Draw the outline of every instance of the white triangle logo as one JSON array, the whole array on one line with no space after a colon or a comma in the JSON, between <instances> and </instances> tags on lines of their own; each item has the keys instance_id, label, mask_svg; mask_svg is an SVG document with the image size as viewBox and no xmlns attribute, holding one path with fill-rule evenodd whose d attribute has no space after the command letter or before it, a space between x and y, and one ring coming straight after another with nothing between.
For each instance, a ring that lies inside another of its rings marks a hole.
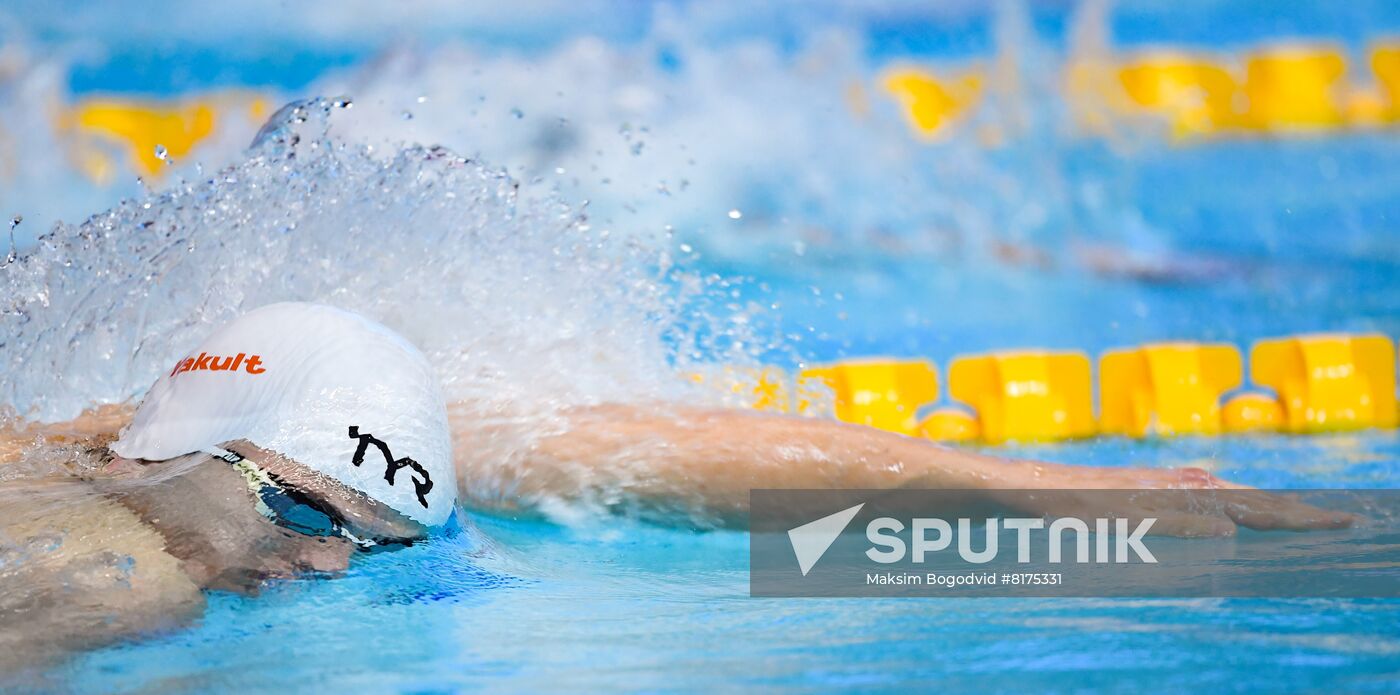
<instances>
[{"instance_id":1,"label":"white triangle logo","mask_svg":"<svg viewBox=\"0 0 1400 695\"><path fill-rule=\"evenodd\" d=\"M862 503L792 529L788 532L802 575L806 576L810 570L820 559L864 505Z\"/></svg>"}]
</instances>

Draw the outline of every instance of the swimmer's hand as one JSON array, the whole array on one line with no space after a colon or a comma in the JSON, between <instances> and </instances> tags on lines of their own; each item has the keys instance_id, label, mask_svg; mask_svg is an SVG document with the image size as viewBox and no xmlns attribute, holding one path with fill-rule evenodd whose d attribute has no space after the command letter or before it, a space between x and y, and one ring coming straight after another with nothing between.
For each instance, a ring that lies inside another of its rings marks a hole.
<instances>
[{"instance_id":1,"label":"swimmer's hand","mask_svg":"<svg viewBox=\"0 0 1400 695\"><path fill-rule=\"evenodd\" d=\"M1325 510L1289 497L1226 481L1200 468L1091 468L1031 461L1009 461L1004 463L1015 470L1000 483L1014 489L994 490L995 499L1015 508L1052 517L1094 518L1107 516L1132 520L1151 517L1156 520L1148 534L1182 537L1220 537L1234 534L1241 526L1258 531L1311 531L1350 527L1358 519L1350 514ZM1038 498L1024 490L1050 490Z\"/></svg>"},{"instance_id":2,"label":"swimmer's hand","mask_svg":"<svg viewBox=\"0 0 1400 695\"><path fill-rule=\"evenodd\" d=\"M1019 478L1024 487L990 491L994 500L1015 509L1052 517L1071 517L1086 520L1097 518L1155 519L1148 535L1188 537L1234 536L1239 529L1303 531L1346 528L1358 521L1354 515L1321 509L1285 495L1271 493L1224 481L1199 468L1159 469L1131 468L1094 468L1025 461L1004 464L1019 470L1002 482L1014 485Z\"/></svg>"}]
</instances>

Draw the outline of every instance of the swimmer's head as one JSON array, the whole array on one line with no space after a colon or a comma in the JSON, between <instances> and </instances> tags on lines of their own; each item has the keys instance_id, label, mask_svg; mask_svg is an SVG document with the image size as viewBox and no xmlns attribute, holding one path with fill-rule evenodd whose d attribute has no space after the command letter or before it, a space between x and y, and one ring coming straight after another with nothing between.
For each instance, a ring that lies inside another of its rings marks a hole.
<instances>
[{"instance_id":1,"label":"swimmer's head","mask_svg":"<svg viewBox=\"0 0 1400 695\"><path fill-rule=\"evenodd\" d=\"M257 309L222 327L191 352L170 365L143 400L131 424L110 448L120 457L161 461L197 451L211 451L233 442L245 442L299 464L363 494L424 527L441 526L450 518L455 502L456 484L444 401L427 359L405 339L383 326L344 310L304 303L280 303Z\"/></svg>"}]
</instances>

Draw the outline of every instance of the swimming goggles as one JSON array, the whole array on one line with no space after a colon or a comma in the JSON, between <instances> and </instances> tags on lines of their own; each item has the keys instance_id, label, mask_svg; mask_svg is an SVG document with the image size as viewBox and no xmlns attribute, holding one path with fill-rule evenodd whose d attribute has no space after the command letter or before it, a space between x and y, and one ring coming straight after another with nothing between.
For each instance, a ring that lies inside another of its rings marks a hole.
<instances>
[{"instance_id":1,"label":"swimming goggles","mask_svg":"<svg viewBox=\"0 0 1400 695\"><path fill-rule=\"evenodd\" d=\"M377 540L359 538L348 530L338 514L295 488L284 485L273 476L239 453L211 447L203 452L229 463L242 476L254 500L256 511L276 525L304 535L316 537L343 537L363 550L370 550L381 544Z\"/></svg>"}]
</instances>

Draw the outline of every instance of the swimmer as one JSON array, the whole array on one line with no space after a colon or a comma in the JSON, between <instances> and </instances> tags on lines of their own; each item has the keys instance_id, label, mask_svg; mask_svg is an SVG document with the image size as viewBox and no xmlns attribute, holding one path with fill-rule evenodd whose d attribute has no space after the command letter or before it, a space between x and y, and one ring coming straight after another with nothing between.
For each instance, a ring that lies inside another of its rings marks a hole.
<instances>
[{"instance_id":1,"label":"swimmer","mask_svg":"<svg viewBox=\"0 0 1400 695\"><path fill-rule=\"evenodd\" d=\"M967 490L996 503L1005 490L1194 488L1239 491L1229 505L1150 510L1155 532L1185 536L1232 534L1237 526L1302 530L1346 526L1352 518L1225 482L1201 470L1109 469L1009 460L951 449L923 440L829 420L674 405L606 405L572 408L541 420L507 417L474 403L443 404L423 355L386 329L342 310L303 304L278 304L253 311L225 327L163 374L135 411L120 407L98 409L72 422L0 434L0 465L37 439L86 447L97 462L76 479L0 485L0 544L22 562L0 562L0 661L37 647L6 635L46 635L44 647L72 649L162 628L199 615L205 588L252 592L269 579L343 570L352 551L407 543L448 522L458 496L471 508L514 514L545 508L553 501L598 503L620 512L709 525L743 524L751 488L918 488ZM77 619L94 615L94 601L122 617L94 626ZM104 583L123 582L124 592L96 591ZM1019 509L1053 516L1056 509ZM112 564L107 556L132 558Z\"/></svg>"},{"instance_id":2,"label":"swimmer","mask_svg":"<svg viewBox=\"0 0 1400 695\"><path fill-rule=\"evenodd\" d=\"M223 327L159 378L129 420L109 410L65 428L50 427L29 435L68 441L79 447L75 475L10 481L0 493L0 672L37 663L48 657L178 625L201 615L204 589L254 593L269 580L345 570L352 552L399 548L451 523L457 492L444 404L428 361L411 344L385 328L349 312L317 305L286 303L260 308ZM18 458L14 433L0 449L0 464Z\"/></svg>"}]
</instances>

